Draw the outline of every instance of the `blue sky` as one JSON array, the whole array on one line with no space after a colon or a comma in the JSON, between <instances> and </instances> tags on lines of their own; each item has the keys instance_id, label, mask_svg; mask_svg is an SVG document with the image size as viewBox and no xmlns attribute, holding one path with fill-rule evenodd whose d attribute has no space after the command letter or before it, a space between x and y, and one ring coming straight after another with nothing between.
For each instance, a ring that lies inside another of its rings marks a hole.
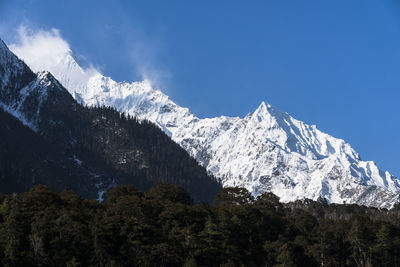
<instances>
[{"instance_id":1,"label":"blue sky","mask_svg":"<svg viewBox=\"0 0 400 267\"><path fill-rule=\"evenodd\" d=\"M93 64L115 80L135 81L146 77L152 80L178 104L188 107L199 117L212 117L222 115L243 116L257 108L262 100L310 124L316 124L319 129L349 142L360 154L363 159L376 161L381 168L400 177L399 99L400 71L400 3L395 0L372 1L368 0L304 1L151 1L110 1L0 0L0 36L8 43L15 41L17 28L22 24L34 29L58 28L63 38L67 40L81 64Z\"/></svg>"}]
</instances>

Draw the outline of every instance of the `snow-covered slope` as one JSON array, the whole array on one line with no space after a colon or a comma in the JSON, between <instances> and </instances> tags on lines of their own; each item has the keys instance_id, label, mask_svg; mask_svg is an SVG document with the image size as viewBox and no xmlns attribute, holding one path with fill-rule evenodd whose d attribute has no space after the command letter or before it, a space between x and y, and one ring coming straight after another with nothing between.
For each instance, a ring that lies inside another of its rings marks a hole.
<instances>
[{"instance_id":1,"label":"snow-covered slope","mask_svg":"<svg viewBox=\"0 0 400 267\"><path fill-rule=\"evenodd\" d=\"M263 102L256 110L243 118L222 116L215 118L201 119L195 116L186 108L178 106L159 90L154 90L149 82L119 83L94 71L89 72L82 69L68 53L51 64L40 65L35 61L35 70L49 70L69 91L80 102L87 105L101 105L112 106L119 110L156 123L175 141L184 148L214 175L222 180L224 186L242 186L248 188L255 196L270 190L285 202L306 198L317 200L320 196L333 203L355 203L379 207L390 207L399 201L400 185L398 179L387 172L381 171L374 162L361 160L358 154L346 142L319 131L315 126L310 126ZM25 61L30 64L28 57Z\"/></svg>"},{"instance_id":2,"label":"snow-covered slope","mask_svg":"<svg viewBox=\"0 0 400 267\"><path fill-rule=\"evenodd\" d=\"M47 75L44 72L37 76L20 60L13 54L9 50L3 41L0 39L0 107L20 120L24 124L35 130L36 130L36 120L35 116L38 114L42 100L46 97L46 92L41 85L46 82L43 78ZM32 106L33 101L38 103L34 108L37 110L30 110L29 114L27 111Z\"/></svg>"}]
</instances>

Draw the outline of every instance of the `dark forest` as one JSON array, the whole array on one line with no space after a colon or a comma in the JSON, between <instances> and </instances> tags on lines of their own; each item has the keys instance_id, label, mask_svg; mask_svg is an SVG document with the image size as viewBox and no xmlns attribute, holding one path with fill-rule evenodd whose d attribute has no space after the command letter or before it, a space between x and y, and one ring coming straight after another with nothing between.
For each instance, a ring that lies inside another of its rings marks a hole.
<instances>
[{"instance_id":1,"label":"dark forest","mask_svg":"<svg viewBox=\"0 0 400 267\"><path fill-rule=\"evenodd\" d=\"M400 227L399 223L400 207L395 207L391 210L371 208L354 205L341 205L305 200L283 205L273 193L266 193L254 199L245 188L223 188L211 204L194 204L189 194L180 187L159 182L143 194L130 185L118 186L109 191L104 202L83 199L71 191L56 194L44 186L37 185L28 192L10 195L0 195L0 259L3 266L323 266L398 266L400 261Z\"/></svg>"}]
</instances>

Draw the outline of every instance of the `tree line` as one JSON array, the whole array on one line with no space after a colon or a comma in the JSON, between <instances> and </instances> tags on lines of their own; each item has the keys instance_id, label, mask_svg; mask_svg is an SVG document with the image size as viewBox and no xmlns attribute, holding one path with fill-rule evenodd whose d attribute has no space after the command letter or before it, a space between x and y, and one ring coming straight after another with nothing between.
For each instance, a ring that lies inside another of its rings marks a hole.
<instances>
[{"instance_id":1,"label":"tree line","mask_svg":"<svg viewBox=\"0 0 400 267\"><path fill-rule=\"evenodd\" d=\"M355 205L340 205L308 200L284 204L272 193L267 193L255 198L244 188L224 188L217 195L212 204L202 203L194 204L189 194L179 186L162 183L158 183L144 193L129 185L115 187L107 193L105 201L87 200L70 191L55 193L44 186L37 185L28 192L9 195L0 195L0 261L2 266L400 266L400 209L397 205L392 210L370 208Z\"/></svg>"}]
</instances>

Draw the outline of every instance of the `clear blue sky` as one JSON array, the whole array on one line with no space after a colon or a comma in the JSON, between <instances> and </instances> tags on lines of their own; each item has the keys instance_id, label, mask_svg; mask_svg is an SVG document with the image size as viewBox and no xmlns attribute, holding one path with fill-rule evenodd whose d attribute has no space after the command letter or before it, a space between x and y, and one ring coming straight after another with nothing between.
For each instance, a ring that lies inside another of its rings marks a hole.
<instances>
[{"instance_id":1,"label":"clear blue sky","mask_svg":"<svg viewBox=\"0 0 400 267\"><path fill-rule=\"evenodd\" d=\"M400 91L400 0L384 0L286 1L282 0L270 1L112 1L0 0L0 37L11 43L17 27L22 23L36 29L58 28L81 62L90 62L100 67L103 73L119 81L139 80L144 73L157 81L158 86L180 105L188 107L199 117L210 117L222 115L243 116L255 109L262 100L332 135L346 140L358 151L363 159L376 161L381 168L400 177L400 126L399 111Z\"/></svg>"}]
</instances>

